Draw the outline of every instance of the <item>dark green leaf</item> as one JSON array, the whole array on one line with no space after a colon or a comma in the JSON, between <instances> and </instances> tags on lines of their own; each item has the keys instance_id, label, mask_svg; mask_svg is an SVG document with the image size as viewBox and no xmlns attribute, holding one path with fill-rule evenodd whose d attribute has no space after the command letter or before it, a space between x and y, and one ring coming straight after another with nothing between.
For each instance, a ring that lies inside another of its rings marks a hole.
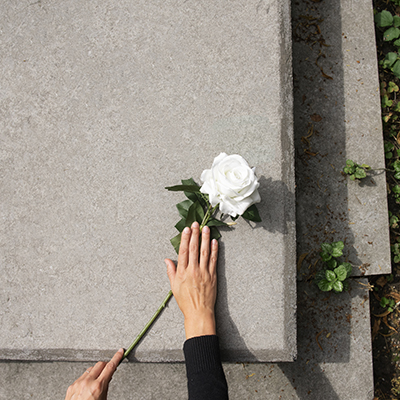
<instances>
[{"instance_id":1,"label":"dark green leaf","mask_svg":"<svg viewBox=\"0 0 400 400\"><path fill-rule=\"evenodd\" d=\"M343 286L343 291L348 291L349 289L349 282L350 281L346 280L342 282Z\"/></svg>"},{"instance_id":2,"label":"dark green leaf","mask_svg":"<svg viewBox=\"0 0 400 400\"><path fill-rule=\"evenodd\" d=\"M193 202L199 201L202 206L205 207L207 206L206 202L203 197L202 193L199 191L197 192L187 192L185 191L184 193L188 199L189 199ZM197 186L200 190L200 186L191 178L186 180L182 180L182 185L189 186Z\"/></svg>"},{"instance_id":3,"label":"dark green leaf","mask_svg":"<svg viewBox=\"0 0 400 400\"><path fill-rule=\"evenodd\" d=\"M333 248L331 244L327 243L322 243L321 245L321 249L323 253L327 253L330 254L332 250L332 248Z\"/></svg>"},{"instance_id":4,"label":"dark green leaf","mask_svg":"<svg viewBox=\"0 0 400 400\"><path fill-rule=\"evenodd\" d=\"M218 240L221 236L217 227L214 226L210 228L210 233L211 233L210 237L212 241L214 239Z\"/></svg>"},{"instance_id":5,"label":"dark green leaf","mask_svg":"<svg viewBox=\"0 0 400 400\"><path fill-rule=\"evenodd\" d=\"M396 15L394 15L393 18L393 23L394 27L399 27L400 25L400 17Z\"/></svg>"},{"instance_id":6,"label":"dark green leaf","mask_svg":"<svg viewBox=\"0 0 400 400\"><path fill-rule=\"evenodd\" d=\"M314 279L315 283L318 284L318 282L322 280L322 279L326 279L326 270L321 270L317 272Z\"/></svg>"},{"instance_id":7,"label":"dark green leaf","mask_svg":"<svg viewBox=\"0 0 400 400\"><path fill-rule=\"evenodd\" d=\"M390 53L387 53L384 60L383 61L383 67L385 68L389 68L396 62L397 58L397 53L392 52L388 52Z\"/></svg>"},{"instance_id":8,"label":"dark green leaf","mask_svg":"<svg viewBox=\"0 0 400 400\"><path fill-rule=\"evenodd\" d=\"M329 262L327 261L331 260L332 257L333 256L327 253L322 253L321 251L320 255L322 259L325 262Z\"/></svg>"},{"instance_id":9,"label":"dark green leaf","mask_svg":"<svg viewBox=\"0 0 400 400\"><path fill-rule=\"evenodd\" d=\"M215 226L227 226L229 225L224 222L219 220L218 220L214 218L211 218L207 223L206 225L210 227Z\"/></svg>"},{"instance_id":10,"label":"dark green leaf","mask_svg":"<svg viewBox=\"0 0 400 400\"><path fill-rule=\"evenodd\" d=\"M386 41L390 41L394 39L397 39L400 35L400 31L398 28L394 27L391 27L385 31L383 38Z\"/></svg>"},{"instance_id":11,"label":"dark green leaf","mask_svg":"<svg viewBox=\"0 0 400 400\"><path fill-rule=\"evenodd\" d=\"M396 172L400 172L400 160L395 160L397 161L393 162L392 166L393 168Z\"/></svg>"},{"instance_id":12,"label":"dark green leaf","mask_svg":"<svg viewBox=\"0 0 400 400\"><path fill-rule=\"evenodd\" d=\"M398 39L392 43L394 44L393 45L397 46L395 47L400 47L400 39Z\"/></svg>"},{"instance_id":13,"label":"dark green leaf","mask_svg":"<svg viewBox=\"0 0 400 400\"><path fill-rule=\"evenodd\" d=\"M333 287L334 291L338 293L342 292L344 287L343 288L343 283L341 281L337 281L333 283Z\"/></svg>"},{"instance_id":14,"label":"dark green leaf","mask_svg":"<svg viewBox=\"0 0 400 400\"><path fill-rule=\"evenodd\" d=\"M397 172L394 176L395 179L400 180L400 172Z\"/></svg>"},{"instance_id":15,"label":"dark green leaf","mask_svg":"<svg viewBox=\"0 0 400 400\"><path fill-rule=\"evenodd\" d=\"M196 221L200 224L204 216L204 212L199 202L195 202L190 206L186 219L186 226L191 227L192 223Z\"/></svg>"},{"instance_id":16,"label":"dark green leaf","mask_svg":"<svg viewBox=\"0 0 400 400\"><path fill-rule=\"evenodd\" d=\"M332 246L337 249L342 250L344 249L344 243L341 241L336 241L338 242L334 242L333 241Z\"/></svg>"},{"instance_id":17,"label":"dark green leaf","mask_svg":"<svg viewBox=\"0 0 400 400\"><path fill-rule=\"evenodd\" d=\"M181 219L175 226L176 229L180 232L184 231L183 230L186 226L186 219Z\"/></svg>"},{"instance_id":18,"label":"dark green leaf","mask_svg":"<svg viewBox=\"0 0 400 400\"><path fill-rule=\"evenodd\" d=\"M170 191L178 191L191 192L196 193L194 192L199 192L199 186L197 185L178 185L174 186L166 187L164 188Z\"/></svg>"},{"instance_id":19,"label":"dark green leaf","mask_svg":"<svg viewBox=\"0 0 400 400\"><path fill-rule=\"evenodd\" d=\"M322 291L328 291L332 290L333 286L332 282L330 282L325 279L322 279L318 284L319 289Z\"/></svg>"},{"instance_id":20,"label":"dark green leaf","mask_svg":"<svg viewBox=\"0 0 400 400\"><path fill-rule=\"evenodd\" d=\"M393 17L391 13L389 11L383 10L383 11L375 15L375 23L376 23L378 27L384 27L391 26L393 23Z\"/></svg>"},{"instance_id":21,"label":"dark green leaf","mask_svg":"<svg viewBox=\"0 0 400 400\"><path fill-rule=\"evenodd\" d=\"M355 174L354 173L356 179L362 179L366 177L367 176L365 170L362 168L357 168Z\"/></svg>"},{"instance_id":22,"label":"dark green leaf","mask_svg":"<svg viewBox=\"0 0 400 400\"><path fill-rule=\"evenodd\" d=\"M242 217L248 220L256 222L261 222L261 218L259 214L258 210L255 204L254 204L248 208L242 215Z\"/></svg>"},{"instance_id":23,"label":"dark green leaf","mask_svg":"<svg viewBox=\"0 0 400 400\"><path fill-rule=\"evenodd\" d=\"M177 208L179 213L182 218L186 218L188 213L189 208L190 208L193 203L191 200L184 200L176 205Z\"/></svg>"},{"instance_id":24,"label":"dark green leaf","mask_svg":"<svg viewBox=\"0 0 400 400\"><path fill-rule=\"evenodd\" d=\"M400 60L397 60L395 64L393 65L392 70L392 71L397 78L400 78Z\"/></svg>"},{"instance_id":25,"label":"dark green leaf","mask_svg":"<svg viewBox=\"0 0 400 400\"><path fill-rule=\"evenodd\" d=\"M333 270L335 268L336 268L338 263L336 259L332 258L333 259L328 260L326 263L328 267L329 268Z\"/></svg>"},{"instance_id":26,"label":"dark green leaf","mask_svg":"<svg viewBox=\"0 0 400 400\"><path fill-rule=\"evenodd\" d=\"M344 262L341 264L346 270L346 278L350 277L352 273L352 271L353 269L351 264L346 262Z\"/></svg>"},{"instance_id":27,"label":"dark green leaf","mask_svg":"<svg viewBox=\"0 0 400 400\"><path fill-rule=\"evenodd\" d=\"M330 270L326 270L325 276L327 281L332 282L336 280L336 276L335 272Z\"/></svg>"},{"instance_id":28,"label":"dark green leaf","mask_svg":"<svg viewBox=\"0 0 400 400\"><path fill-rule=\"evenodd\" d=\"M180 233L169 241L171 242L171 243L175 250L178 255L179 253L179 248L181 240L181 233Z\"/></svg>"},{"instance_id":29,"label":"dark green leaf","mask_svg":"<svg viewBox=\"0 0 400 400\"><path fill-rule=\"evenodd\" d=\"M341 265L335 269L334 272L336 275L339 281L343 281L345 280L347 276L347 272L346 268L342 265Z\"/></svg>"},{"instance_id":30,"label":"dark green leaf","mask_svg":"<svg viewBox=\"0 0 400 400\"><path fill-rule=\"evenodd\" d=\"M333 248L332 251L332 253L331 253L333 257L339 257L343 255L342 250L341 250L338 248Z\"/></svg>"}]
</instances>

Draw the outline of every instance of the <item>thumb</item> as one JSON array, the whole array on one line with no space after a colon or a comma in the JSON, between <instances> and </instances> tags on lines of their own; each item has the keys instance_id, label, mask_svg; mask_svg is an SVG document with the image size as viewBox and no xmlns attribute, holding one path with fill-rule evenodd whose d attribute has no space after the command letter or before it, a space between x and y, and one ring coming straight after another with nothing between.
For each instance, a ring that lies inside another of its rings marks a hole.
<instances>
[{"instance_id":1,"label":"thumb","mask_svg":"<svg viewBox=\"0 0 400 400\"><path fill-rule=\"evenodd\" d=\"M175 278L176 272L176 268L175 264L172 260L168 259L166 259L164 260L167 266L167 274L170 281L171 287L172 289L172 285Z\"/></svg>"}]
</instances>

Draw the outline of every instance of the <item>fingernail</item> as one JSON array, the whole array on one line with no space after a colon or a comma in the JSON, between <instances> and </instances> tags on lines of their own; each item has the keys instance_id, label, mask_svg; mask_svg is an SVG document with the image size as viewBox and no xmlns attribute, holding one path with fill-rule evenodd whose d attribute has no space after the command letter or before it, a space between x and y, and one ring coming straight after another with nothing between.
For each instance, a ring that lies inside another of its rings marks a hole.
<instances>
[{"instance_id":1,"label":"fingernail","mask_svg":"<svg viewBox=\"0 0 400 400\"><path fill-rule=\"evenodd\" d=\"M210 230L211 229L207 226L204 226L202 230L203 232L208 233Z\"/></svg>"},{"instance_id":2,"label":"fingernail","mask_svg":"<svg viewBox=\"0 0 400 400\"><path fill-rule=\"evenodd\" d=\"M217 241L218 240L214 239L212 241L212 246L217 246Z\"/></svg>"},{"instance_id":3,"label":"fingernail","mask_svg":"<svg viewBox=\"0 0 400 400\"><path fill-rule=\"evenodd\" d=\"M125 352L126 351L122 348L121 347L118 351L118 353L124 354Z\"/></svg>"},{"instance_id":4,"label":"fingernail","mask_svg":"<svg viewBox=\"0 0 400 400\"><path fill-rule=\"evenodd\" d=\"M197 221L196 221L192 223L192 228L196 228L200 226L199 225Z\"/></svg>"},{"instance_id":5,"label":"fingernail","mask_svg":"<svg viewBox=\"0 0 400 400\"><path fill-rule=\"evenodd\" d=\"M189 227L185 227L185 229L183 231L184 234L189 234L190 232L190 228Z\"/></svg>"}]
</instances>

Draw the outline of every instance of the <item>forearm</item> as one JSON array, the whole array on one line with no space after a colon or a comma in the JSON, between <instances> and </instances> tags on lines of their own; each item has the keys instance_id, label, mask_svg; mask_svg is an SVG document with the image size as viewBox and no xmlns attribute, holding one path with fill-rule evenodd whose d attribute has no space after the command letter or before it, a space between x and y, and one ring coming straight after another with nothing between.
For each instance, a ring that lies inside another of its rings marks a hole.
<instances>
[{"instance_id":1,"label":"forearm","mask_svg":"<svg viewBox=\"0 0 400 400\"><path fill-rule=\"evenodd\" d=\"M225 376L220 359L219 344L218 337L214 335L191 338L184 343L184 350L188 382L188 386L189 400L198 400L202 399L213 400L224 400L228 399L228 390Z\"/></svg>"}]
</instances>

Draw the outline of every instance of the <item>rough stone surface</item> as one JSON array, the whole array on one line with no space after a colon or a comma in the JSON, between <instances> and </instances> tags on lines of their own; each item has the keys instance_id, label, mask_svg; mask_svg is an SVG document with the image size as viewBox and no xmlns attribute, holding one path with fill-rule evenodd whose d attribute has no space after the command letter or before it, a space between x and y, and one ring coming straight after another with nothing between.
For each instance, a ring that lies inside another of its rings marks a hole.
<instances>
[{"instance_id":1,"label":"rough stone surface","mask_svg":"<svg viewBox=\"0 0 400 400\"><path fill-rule=\"evenodd\" d=\"M298 283L298 360L292 363L248 364L224 364L229 390L230 399L251 399L372 400L373 391L371 341L369 326L369 307L368 292L363 285L367 285L367 278L355 278L352 282L350 291L342 296L330 295L317 291L314 285L304 282ZM88 363L71 363L56 362L52 363L0 363L0 399L22 400L28 398L39 398L43 400L62 398L68 386L92 364ZM187 399L185 366L181 364L151 364L123 363L116 373L110 386L109 399L158 399L173 400Z\"/></svg>"},{"instance_id":2,"label":"rough stone surface","mask_svg":"<svg viewBox=\"0 0 400 400\"><path fill-rule=\"evenodd\" d=\"M353 264L353 275L391 273L386 185L385 175L381 170L370 174L369 178L358 184L340 174L348 158L360 164L365 163L374 168L385 168L381 122L380 101L372 4L370 0L359 1L345 0L314 2L306 0L296 2L293 11L294 114L296 158L297 244L298 256L307 255L300 267L299 279L303 279L314 273L321 265L318 261L321 243L341 240L345 242L344 257Z\"/></svg>"},{"instance_id":3,"label":"rough stone surface","mask_svg":"<svg viewBox=\"0 0 400 400\"><path fill-rule=\"evenodd\" d=\"M263 223L255 225L240 221L231 232L223 231L219 269L218 328L225 360L291 361L296 353L295 302L295 240L290 13L289 1L236 1L231 3L172 1L68 1L4 2L0 5L1 24L0 61L1 209L0 247L1 265L0 358L19 360L93 360L111 355L111 349L128 346L170 290L163 258L176 256L168 240L174 235L178 215L174 205L183 199L181 195L164 191L164 186L178 184L181 178L198 178L220 152L239 153L257 168L263 201L259 207ZM133 356L140 361L182 361L183 319L174 299Z\"/></svg>"}]
</instances>

